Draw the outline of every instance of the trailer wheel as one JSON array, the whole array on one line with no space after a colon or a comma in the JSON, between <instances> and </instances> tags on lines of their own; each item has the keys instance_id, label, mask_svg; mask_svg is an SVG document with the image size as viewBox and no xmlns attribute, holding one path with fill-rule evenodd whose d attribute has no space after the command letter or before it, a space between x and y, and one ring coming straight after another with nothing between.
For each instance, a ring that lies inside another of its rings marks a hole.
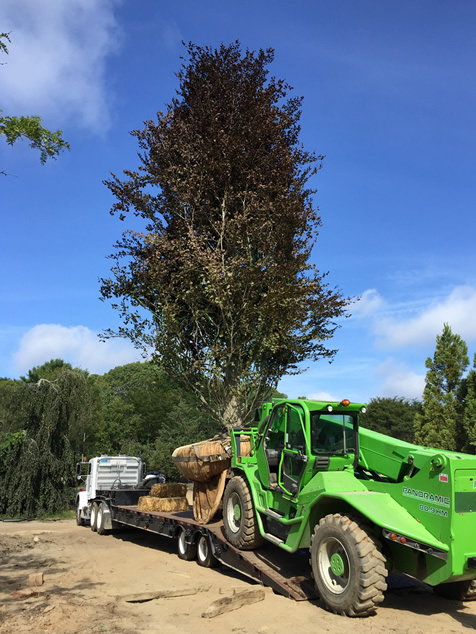
<instances>
[{"instance_id":1,"label":"trailer wheel","mask_svg":"<svg viewBox=\"0 0 476 634\"><path fill-rule=\"evenodd\" d=\"M98 507L98 506L96 502L95 502L91 504L90 517L90 527L92 531L96 532L97 530Z\"/></svg>"},{"instance_id":2,"label":"trailer wheel","mask_svg":"<svg viewBox=\"0 0 476 634\"><path fill-rule=\"evenodd\" d=\"M258 547L264 541L259 532L256 516L249 488L243 477L239 476L234 476L229 482L225 490L223 504L223 510L224 532L227 539L232 545L240 549L247 550L252 550Z\"/></svg>"},{"instance_id":3,"label":"trailer wheel","mask_svg":"<svg viewBox=\"0 0 476 634\"><path fill-rule=\"evenodd\" d=\"M466 580L450 583L443 583L436 586L433 589L437 595L447 599L461 601L476 600L476 580Z\"/></svg>"},{"instance_id":4,"label":"trailer wheel","mask_svg":"<svg viewBox=\"0 0 476 634\"><path fill-rule=\"evenodd\" d=\"M97 534L102 535L106 534L105 522L104 509L104 504L100 503L98 507L97 516Z\"/></svg>"},{"instance_id":5,"label":"trailer wheel","mask_svg":"<svg viewBox=\"0 0 476 634\"><path fill-rule=\"evenodd\" d=\"M179 558L183 560L190 561L195 560L197 556L197 542L188 543L186 540L186 534L185 530L181 530L178 536L177 545L177 553Z\"/></svg>"},{"instance_id":6,"label":"trailer wheel","mask_svg":"<svg viewBox=\"0 0 476 634\"><path fill-rule=\"evenodd\" d=\"M357 519L345 515L335 514L324 517L315 528L312 538L310 551L311 557L310 561L316 586L321 599L327 608L335 613L347 616L367 616L374 613L377 607L383 600L387 586L386 581L387 571L385 567L385 559L376 541L371 534L369 529Z\"/></svg>"},{"instance_id":7,"label":"trailer wheel","mask_svg":"<svg viewBox=\"0 0 476 634\"><path fill-rule=\"evenodd\" d=\"M197 563L201 566L207 568L213 568L217 566L218 562L212 551L210 542L208 536L201 534L198 540L197 547Z\"/></svg>"}]
</instances>

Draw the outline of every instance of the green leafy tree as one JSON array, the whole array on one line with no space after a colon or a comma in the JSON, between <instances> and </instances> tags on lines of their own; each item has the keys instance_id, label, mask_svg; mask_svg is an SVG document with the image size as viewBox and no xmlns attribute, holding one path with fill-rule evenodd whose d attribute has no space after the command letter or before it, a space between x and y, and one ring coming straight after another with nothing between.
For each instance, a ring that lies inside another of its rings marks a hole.
<instances>
[{"instance_id":1,"label":"green leafy tree","mask_svg":"<svg viewBox=\"0 0 476 634\"><path fill-rule=\"evenodd\" d=\"M19 390L21 386L19 381L4 378L0 380L0 440L2 435L8 432L14 432L22 429L24 424L25 416L24 404L20 397Z\"/></svg>"},{"instance_id":2,"label":"green leafy tree","mask_svg":"<svg viewBox=\"0 0 476 634\"><path fill-rule=\"evenodd\" d=\"M476 453L476 353L473 360L473 367L469 372L465 380L465 396L464 401L465 405L464 410L463 424L466 437L466 444L465 449L472 453Z\"/></svg>"},{"instance_id":3,"label":"green leafy tree","mask_svg":"<svg viewBox=\"0 0 476 634\"><path fill-rule=\"evenodd\" d=\"M69 145L63 138L61 129L53 132L43 127L41 118L38 116L3 116L0 109L0 136L4 136L7 143L11 145L21 139L29 139L31 148L40 150L40 161L43 165L50 158L54 159L65 149L70 149ZM0 52L8 54L7 42L10 43L10 38L8 33L0 33Z\"/></svg>"},{"instance_id":4,"label":"green leafy tree","mask_svg":"<svg viewBox=\"0 0 476 634\"><path fill-rule=\"evenodd\" d=\"M95 454L105 453L112 454L120 453L135 454L142 450L144 459L149 467L161 471L170 478L179 476L171 460L171 454L176 447L209 438L219 431L218 425L198 409L196 397L168 376L164 369L150 362L137 362L113 369L101 377L96 377L96 386L99 391L101 405L97 414Z\"/></svg>"},{"instance_id":5,"label":"green leafy tree","mask_svg":"<svg viewBox=\"0 0 476 634\"><path fill-rule=\"evenodd\" d=\"M29 370L25 377L21 377L21 381L28 383L36 383L41 379L52 381L56 379L65 371L72 371L73 369L72 365L61 359L53 359L39 366L36 366ZM81 372L81 370L75 370Z\"/></svg>"},{"instance_id":6,"label":"green leafy tree","mask_svg":"<svg viewBox=\"0 0 476 634\"><path fill-rule=\"evenodd\" d=\"M292 89L285 81L267 77L274 50L242 53L239 42L216 49L187 45L188 59L178 72L179 88L167 111L134 132L141 150L139 171L125 171L124 181L114 175L105 183L117 200L111 211L124 220L129 212L145 221L145 232L126 231L116 246L111 278L102 280L101 298L112 300L124 323L117 333L106 333L130 338L136 345L155 350L166 370L196 393L201 403L219 423L229 426L245 422L257 405L284 374L299 373L301 361L332 358L336 351L327 346L348 303L339 290L329 288L324 276L309 261L320 221L307 181L320 169L322 157L305 151L299 141L301 98L288 96Z\"/></svg>"},{"instance_id":7,"label":"green leafy tree","mask_svg":"<svg viewBox=\"0 0 476 634\"><path fill-rule=\"evenodd\" d=\"M33 517L41 513L52 513L66 509L74 496L74 467L75 459L69 436L70 427L76 422L86 401L85 396L88 388L86 377L81 373L66 370L54 381L42 379L36 384L24 383L21 387L21 397L24 401L27 415L23 431L11 434L3 440L3 452L0 444L1 466L3 470L0 474L0 513ZM11 445L5 448L6 442Z\"/></svg>"},{"instance_id":8,"label":"green leafy tree","mask_svg":"<svg viewBox=\"0 0 476 634\"><path fill-rule=\"evenodd\" d=\"M467 344L458 335L453 334L449 324L444 324L443 333L437 336L434 356L426 359L426 366L428 370L423 397L423 412L415 415L415 439L419 444L451 450L461 450L465 443L463 429L463 405L458 395L463 375L469 363Z\"/></svg>"},{"instance_id":9,"label":"green leafy tree","mask_svg":"<svg viewBox=\"0 0 476 634\"><path fill-rule=\"evenodd\" d=\"M422 413L422 404L418 401L405 399L401 397L385 398L377 397L371 399L368 405L366 414L362 418L362 426L375 431L409 442L414 442L414 428L413 428L415 413Z\"/></svg>"}]
</instances>

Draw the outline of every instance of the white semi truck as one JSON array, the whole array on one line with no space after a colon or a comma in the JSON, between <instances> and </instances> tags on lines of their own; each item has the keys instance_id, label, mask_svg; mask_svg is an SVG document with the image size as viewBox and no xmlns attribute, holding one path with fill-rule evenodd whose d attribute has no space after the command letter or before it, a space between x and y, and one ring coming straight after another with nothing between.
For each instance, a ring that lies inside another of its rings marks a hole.
<instances>
[{"instance_id":1,"label":"white semi truck","mask_svg":"<svg viewBox=\"0 0 476 634\"><path fill-rule=\"evenodd\" d=\"M83 525L89 521L94 527L97 522L97 513L101 512L101 528L108 529L112 528L110 509L105 509L96 502L101 491L119 489L132 489L136 487L143 481L145 466L140 457L134 457L122 455L118 456L101 455L86 462L77 463L77 478L84 483L84 487L79 490L76 496L76 519L78 525Z\"/></svg>"}]
</instances>

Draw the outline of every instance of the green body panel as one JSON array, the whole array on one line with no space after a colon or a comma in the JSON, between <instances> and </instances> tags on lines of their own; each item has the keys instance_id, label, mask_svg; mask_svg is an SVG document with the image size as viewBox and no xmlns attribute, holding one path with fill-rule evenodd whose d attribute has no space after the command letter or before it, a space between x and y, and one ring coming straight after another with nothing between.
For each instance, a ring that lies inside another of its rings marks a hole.
<instances>
[{"instance_id":1,"label":"green body panel","mask_svg":"<svg viewBox=\"0 0 476 634\"><path fill-rule=\"evenodd\" d=\"M312 531L321 518L330 513L341 512L360 517L373 527L386 555L390 571L404 572L434 585L444 582L476 578L476 537L476 456L417 446L359 427L361 404L306 401L275 400L273 407L266 403L256 424L245 430L234 430L231 435L233 453L232 469L243 474L249 483L260 531L265 538L290 552L310 546ZM251 436L251 456L241 457L238 439L243 434Z\"/></svg>"}]
</instances>

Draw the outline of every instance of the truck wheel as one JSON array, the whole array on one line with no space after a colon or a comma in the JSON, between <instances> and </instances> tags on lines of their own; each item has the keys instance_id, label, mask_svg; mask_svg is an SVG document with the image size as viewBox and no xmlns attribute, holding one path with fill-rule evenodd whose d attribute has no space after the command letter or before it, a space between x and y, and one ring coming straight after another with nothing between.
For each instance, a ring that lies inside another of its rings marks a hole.
<instances>
[{"instance_id":1,"label":"truck wheel","mask_svg":"<svg viewBox=\"0 0 476 634\"><path fill-rule=\"evenodd\" d=\"M476 600L476 580L466 580L450 583L443 583L436 586L433 589L436 594L447 599L462 601Z\"/></svg>"},{"instance_id":2,"label":"truck wheel","mask_svg":"<svg viewBox=\"0 0 476 634\"><path fill-rule=\"evenodd\" d=\"M106 534L105 521L104 511L104 507L103 503L100 503L98 507L96 525L97 523L97 534L102 535Z\"/></svg>"},{"instance_id":3,"label":"truck wheel","mask_svg":"<svg viewBox=\"0 0 476 634\"><path fill-rule=\"evenodd\" d=\"M386 581L387 571L385 567L385 559L369 529L357 519L341 514L325 516L315 528L312 538L310 551L311 557L310 561L316 586L321 599L328 609L338 614L349 616L367 616L375 612L376 608L383 600L387 586Z\"/></svg>"},{"instance_id":4,"label":"truck wheel","mask_svg":"<svg viewBox=\"0 0 476 634\"><path fill-rule=\"evenodd\" d=\"M195 560L197 556L197 542L188 543L186 540L186 535L185 530L181 530L178 536L177 545L177 553L179 558L183 560L190 561Z\"/></svg>"},{"instance_id":5,"label":"truck wheel","mask_svg":"<svg viewBox=\"0 0 476 634\"><path fill-rule=\"evenodd\" d=\"M244 550L252 550L262 544L264 540L260 534L249 487L243 477L239 476L234 476L229 482L225 490L223 504L223 510L224 532L227 539L231 544L237 548Z\"/></svg>"},{"instance_id":6,"label":"truck wheel","mask_svg":"<svg viewBox=\"0 0 476 634\"><path fill-rule=\"evenodd\" d=\"M92 531L96 532L97 530L98 505L95 501L91 506L90 515L90 527Z\"/></svg>"},{"instance_id":7,"label":"truck wheel","mask_svg":"<svg viewBox=\"0 0 476 634\"><path fill-rule=\"evenodd\" d=\"M198 539L197 550L197 561L198 565L208 568L212 568L217 567L218 561L214 555L213 555L209 539L207 536L202 534Z\"/></svg>"},{"instance_id":8,"label":"truck wheel","mask_svg":"<svg viewBox=\"0 0 476 634\"><path fill-rule=\"evenodd\" d=\"M84 520L81 515L81 508L78 506L76 510L76 524L79 526L84 526Z\"/></svg>"}]
</instances>

